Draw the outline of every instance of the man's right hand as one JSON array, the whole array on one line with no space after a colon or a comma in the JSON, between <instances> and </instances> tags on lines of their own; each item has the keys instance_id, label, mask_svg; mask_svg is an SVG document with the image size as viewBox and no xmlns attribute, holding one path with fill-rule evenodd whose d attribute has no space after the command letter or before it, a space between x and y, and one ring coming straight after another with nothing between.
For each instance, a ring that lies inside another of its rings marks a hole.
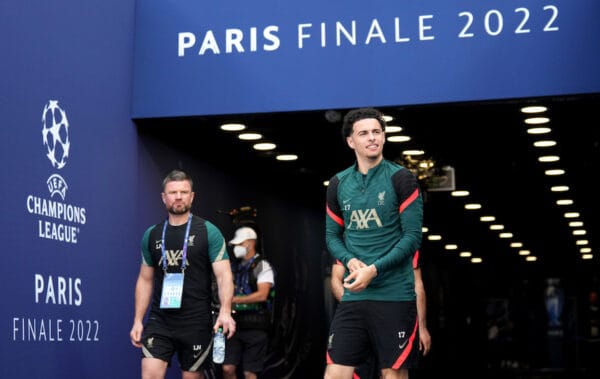
<instances>
[{"instance_id":1,"label":"man's right hand","mask_svg":"<svg viewBox=\"0 0 600 379\"><path fill-rule=\"evenodd\" d=\"M140 348L142 347L141 338L143 330L143 326L142 323L136 322L133 326L130 332L130 339L133 346Z\"/></svg>"}]
</instances>

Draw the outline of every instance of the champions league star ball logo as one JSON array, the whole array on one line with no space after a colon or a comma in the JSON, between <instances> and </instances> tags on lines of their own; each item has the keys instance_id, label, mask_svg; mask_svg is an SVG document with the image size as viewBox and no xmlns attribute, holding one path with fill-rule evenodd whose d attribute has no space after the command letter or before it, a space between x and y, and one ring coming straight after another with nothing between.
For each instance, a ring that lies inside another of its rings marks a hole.
<instances>
[{"instance_id":1,"label":"champions league star ball logo","mask_svg":"<svg viewBox=\"0 0 600 379\"><path fill-rule=\"evenodd\" d=\"M85 208L77 205L65 202L68 186L64 178L54 171L46 181L49 198L33 194L28 195L26 199L26 209L28 213L37 217L37 237L66 243L77 244L81 226L86 224L87 220ZM47 157L50 161L54 169L61 169L65 167L70 152L69 125L65 111L59 105L59 100L49 100L44 107L42 114L42 131L43 143Z\"/></svg>"},{"instance_id":2,"label":"champions league star ball logo","mask_svg":"<svg viewBox=\"0 0 600 379\"><path fill-rule=\"evenodd\" d=\"M42 120L43 130L42 128L43 143L47 151L46 155L54 168L61 169L66 165L66 161L69 156L70 143L68 131L69 125L66 113L58 104L58 100L51 100L45 105L42 116ZM51 196L59 195L64 201L68 187L65 180L59 174L52 174L47 181L48 190Z\"/></svg>"},{"instance_id":3,"label":"champions league star ball logo","mask_svg":"<svg viewBox=\"0 0 600 379\"><path fill-rule=\"evenodd\" d=\"M43 130L42 128L43 143L47 150L47 157L55 168L60 169L64 167L69 154L70 145L68 131L69 125L65 111L58 106L58 100L50 100L44 108L42 118Z\"/></svg>"}]
</instances>

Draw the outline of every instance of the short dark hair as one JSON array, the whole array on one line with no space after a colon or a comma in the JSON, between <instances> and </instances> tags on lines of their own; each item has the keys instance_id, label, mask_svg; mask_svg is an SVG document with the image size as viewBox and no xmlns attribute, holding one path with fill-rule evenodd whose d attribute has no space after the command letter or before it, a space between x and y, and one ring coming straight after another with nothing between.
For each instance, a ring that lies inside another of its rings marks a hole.
<instances>
[{"instance_id":1,"label":"short dark hair","mask_svg":"<svg viewBox=\"0 0 600 379\"><path fill-rule=\"evenodd\" d=\"M172 170L164 179L162 183L162 186L163 192L165 188L167 183L174 181L188 181L190 184L190 186L193 190L193 181L191 177L185 172L180 170Z\"/></svg>"},{"instance_id":2,"label":"short dark hair","mask_svg":"<svg viewBox=\"0 0 600 379\"><path fill-rule=\"evenodd\" d=\"M353 131L353 127L354 123L363 119L368 119L372 118L377 120L380 124L383 131L385 131L386 123L383 117L383 115L379 110L372 108L359 108L350 111L346 114L343 121L342 132L342 136L345 142L347 137L351 136Z\"/></svg>"}]
</instances>

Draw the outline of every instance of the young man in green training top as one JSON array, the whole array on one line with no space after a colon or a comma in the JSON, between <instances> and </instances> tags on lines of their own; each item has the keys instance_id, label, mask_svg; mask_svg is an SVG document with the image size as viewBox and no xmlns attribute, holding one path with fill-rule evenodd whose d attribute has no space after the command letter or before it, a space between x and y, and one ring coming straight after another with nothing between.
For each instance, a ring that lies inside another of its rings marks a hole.
<instances>
[{"instance_id":1,"label":"young man in green training top","mask_svg":"<svg viewBox=\"0 0 600 379\"><path fill-rule=\"evenodd\" d=\"M416 366L418 359L418 327L414 277L412 262L414 252L419 249L421 242L423 211L423 201L417 179L411 171L382 157L385 140L385 122L380 111L370 108L361 108L349 112L344 119L341 133L349 147L355 151L356 163L332 177L327 190L326 205L326 241L329 252L347 268L348 274L344 279L345 293L334 314L328 340L325 375L327 379L351 379L356 366L365 361L369 352L375 353L382 378L408 378L408 369Z\"/></svg>"}]
</instances>

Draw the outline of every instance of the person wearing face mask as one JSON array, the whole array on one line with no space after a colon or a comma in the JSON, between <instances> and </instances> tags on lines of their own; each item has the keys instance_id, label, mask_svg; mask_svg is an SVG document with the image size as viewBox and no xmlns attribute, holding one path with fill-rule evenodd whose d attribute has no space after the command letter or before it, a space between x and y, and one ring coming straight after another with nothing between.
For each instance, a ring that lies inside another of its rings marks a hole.
<instances>
[{"instance_id":1,"label":"person wearing face mask","mask_svg":"<svg viewBox=\"0 0 600 379\"><path fill-rule=\"evenodd\" d=\"M262 370L269 345L269 332L271 324L271 312L269 301L275 284L274 271L271 265L262 255L257 252L257 232L249 226L244 226L237 229L234 238L228 243L233 246L235 258L232 263L232 268L235 288L232 306L236 323L236 334L226 343L225 359L223 363L223 379L237 379L238 366L242 368L245 379L255 379Z\"/></svg>"}]
</instances>

